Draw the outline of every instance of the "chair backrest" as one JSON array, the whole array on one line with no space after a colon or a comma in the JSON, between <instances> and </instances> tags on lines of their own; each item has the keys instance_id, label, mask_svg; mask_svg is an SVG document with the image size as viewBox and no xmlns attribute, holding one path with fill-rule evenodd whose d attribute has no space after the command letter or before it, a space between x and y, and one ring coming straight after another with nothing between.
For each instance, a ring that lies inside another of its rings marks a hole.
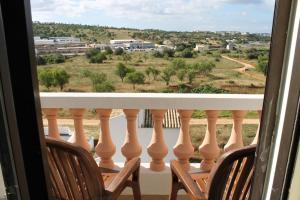
<instances>
[{"instance_id":1,"label":"chair backrest","mask_svg":"<svg viewBox=\"0 0 300 200\"><path fill-rule=\"evenodd\" d=\"M244 148L225 153L218 161L211 171L211 174L208 180L208 193L209 199L220 200L226 199L235 200L249 199L250 187L252 182L254 166L254 162L256 149L256 145L252 145Z\"/></svg>"},{"instance_id":2,"label":"chair backrest","mask_svg":"<svg viewBox=\"0 0 300 200\"><path fill-rule=\"evenodd\" d=\"M49 165L50 177L51 181L52 199L69 200L100 200L104 191L104 186L102 177L99 169L95 161L90 153L84 149L79 146L75 145L62 141L46 138L47 156Z\"/></svg>"}]
</instances>

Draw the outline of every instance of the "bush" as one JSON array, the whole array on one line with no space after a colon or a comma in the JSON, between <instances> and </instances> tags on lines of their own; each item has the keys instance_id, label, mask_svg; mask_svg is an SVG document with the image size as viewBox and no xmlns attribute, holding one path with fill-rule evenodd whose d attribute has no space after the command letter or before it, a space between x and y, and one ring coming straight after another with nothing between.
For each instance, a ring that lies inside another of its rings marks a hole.
<instances>
[{"instance_id":1,"label":"bush","mask_svg":"<svg viewBox=\"0 0 300 200\"><path fill-rule=\"evenodd\" d=\"M101 83L97 83L94 87L94 91L97 92L111 92L115 91L115 87L113 85L110 81L105 81Z\"/></svg>"},{"instance_id":2,"label":"bush","mask_svg":"<svg viewBox=\"0 0 300 200\"><path fill-rule=\"evenodd\" d=\"M46 59L45 58L41 56L37 56L36 59L37 66L38 65L46 65L47 63Z\"/></svg>"},{"instance_id":3,"label":"bush","mask_svg":"<svg viewBox=\"0 0 300 200\"><path fill-rule=\"evenodd\" d=\"M192 89L192 91L190 92L195 93L203 93L207 94L212 93L227 93L227 91L223 89L214 87L211 85L203 85L197 88Z\"/></svg>"},{"instance_id":4,"label":"bush","mask_svg":"<svg viewBox=\"0 0 300 200\"><path fill-rule=\"evenodd\" d=\"M45 55L44 58L45 59L47 64L56 64L63 63L65 62L65 58L62 54L56 53L57 54L53 54Z\"/></svg>"},{"instance_id":5,"label":"bush","mask_svg":"<svg viewBox=\"0 0 300 200\"><path fill-rule=\"evenodd\" d=\"M158 58L162 58L163 56L163 54L162 53L158 51L154 51L152 54L153 57Z\"/></svg>"},{"instance_id":6,"label":"bush","mask_svg":"<svg viewBox=\"0 0 300 200\"><path fill-rule=\"evenodd\" d=\"M124 49L119 47L120 48L115 49L114 54L117 55L122 55L124 53Z\"/></svg>"},{"instance_id":7,"label":"bush","mask_svg":"<svg viewBox=\"0 0 300 200\"><path fill-rule=\"evenodd\" d=\"M92 63L103 63L104 60L107 60L107 58L105 54L103 53L99 53L91 57L90 58L89 62Z\"/></svg>"},{"instance_id":8,"label":"bush","mask_svg":"<svg viewBox=\"0 0 300 200\"><path fill-rule=\"evenodd\" d=\"M112 51L111 47L107 46L106 48L105 46L105 51L106 55L110 55L113 54L113 49Z\"/></svg>"},{"instance_id":9,"label":"bush","mask_svg":"<svg viewBox=\"0 0 300 200\"><path fill-rule=\"evenodd\" d=\"M260 53L256 48L252 48L246 51L246 55L248 59L257 59L260 54Z\"/></svg>"},{"instance_id":10,"label":"bush","mask_svg":"<svg viewBox=\"0 0 300 200\"><path fill-rule=\"evenodd\" d=\"M164 48L163 51L163 56L166 57L174 57L175 51L169 48Z\"/></svg>"},{"instance_id":11,"label":"bush","mask_svg":"<svg viewBox=\"0 0 300 200\"><path fill-rule=\"evenodd\" d=\"M130 68L126 67L123 63L119 63L116 65L115 74L120 77L120 78L123 83L124 78L125 78L127 73L134 72L135 70L134 68Z\"/></svg>"},{"instance_id":12,"label":"bush","mask_svg":"<svg viewBox=\"0 0 300 200\"><path fill-rule=\"evenodd\" d=\"M193 57L193 53L190 49L186 49L182 51L181 56L184 58L192 58Z\"/></svg>"},{"instance_id":13,"label":"bush","mask_svg":"<svg viewBox=\"0 0 300 200\"><path fill-rule=\"evenodd\" d=\"M86 54L85 53L87 59L91 59L90 58L95 56L100 53L102 52L98 49L91 49L87 51Z\"/></svg>"},{"instance_id":14,"label":"bush","mask_svg":"<svg viewBox=\"0 0 300 200\"><path fill-rule=\"evenodd\" d=\"M259 56L258 59L258 63L256 67L257 71L262 72L265 76L267 73L268 64L269 60L268 62L268 57L266 56Z\"/></svg>"}]
</instances>

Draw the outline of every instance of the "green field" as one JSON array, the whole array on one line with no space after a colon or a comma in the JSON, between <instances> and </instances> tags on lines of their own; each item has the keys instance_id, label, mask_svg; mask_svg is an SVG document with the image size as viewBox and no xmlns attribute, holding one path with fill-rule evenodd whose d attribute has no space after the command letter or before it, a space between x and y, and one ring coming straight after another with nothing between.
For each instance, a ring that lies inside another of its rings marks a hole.
<instances>
[{"instance_id":1,"label":"green field","mask_svg":"<svg viewBox=\"0 0 300 200\"><path fill-rule=\"evenodd\" d=\"M169 66L173 58L153 58L150 53L140 52L131 53L132 60L127 63L123 61L122 56L117 56L115 55L109 56L109 59L100 64L91 64L85 56L77 56L66 59L66 63L38 66L39 69L46 67L57 67L65 69L71 77L64 90L64 91L87 92L92 92L92 85L90 80L82 76L82 71L87 70L98 73L102 72L106 74L108 78L114 85L116 89L116 92L161 92L169 88L160 77L156 80L146 78L145 84L141 85L137 85L136 90L133 90L132 85L128 83L122 83L120 78L114 73L115 67L117 63L122 62L127 66L135 68L138 71L144 72L147 67L153 66L161 71L168 66ZM193 58L185 58L186 63L189 64L205 61L211 61L215 62L216 66L210 74L204 77L197 77L193 83L193 88L198 87L201 85L208 84L218 88L226 89L230 93L263 93L265 81L265 77L261 73L254 70L248 71L244 73L239 72L238 69L244 66L240 64L221 57L219 62L216 62L214 57L210 55L200 55ZM174 75L169 85L177 85L181 82ZM59 91L59 88L50 88L50 91ZM49 91L41 85L40 90L43 91Z\"/></svg>"}]
</instances>

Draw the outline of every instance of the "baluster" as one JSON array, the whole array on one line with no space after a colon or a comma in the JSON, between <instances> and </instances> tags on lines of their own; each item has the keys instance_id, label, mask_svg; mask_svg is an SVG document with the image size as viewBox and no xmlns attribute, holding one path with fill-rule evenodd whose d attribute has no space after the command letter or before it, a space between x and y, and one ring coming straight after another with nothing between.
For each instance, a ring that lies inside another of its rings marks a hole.
<instances>
[{"instance_id":1,"label":"baluster","mask_svg":"<svg viewBox=\"0 0 300 200\"><path fill-rule=\"evenodd\" d=\"M74 127L75 131L73 135L70 137L68 141L79 145L85 149L89 151L91 150L91 147L87 140L86 136L84 132L83 123L83 115L85 111L85 109L70 109L74 122Z\"/></svg>"},{"instance_id":2,"label":"baluster","mask_svg":"<svg viewBox=\"0 0 300 200\"><path fill-rule=\"evenodd\" d=\"M114 154L116 150L116 148L112 141L111 134L110 135L109 121L112 110L113 109L96 109L97 114L98 113L101 124L100 129L101 127L101 131L100 131L98 144L97 144L95 149L96 153L101 159L99 166L101 167L108 168L114 168L114 163L112 159L112 157Z\"/></svg>"},{"instance_id":3,"label":"baluster","mask_svg":"<svg viewBox=\"0 0 300 200\"><path fill-rule=\"evenodd\" d=\"M180 114L181 124L180 131L178 139L176 144L173 149L173 151L178 160L182 165L185 170L189 170L190 166L189 162L189 158L190 158L194 151L193 145L192 145L189 133L189 124L193 111L194 110L178 110L179 116Z\"/></svg>"},{"instance_id":4,"label":"baluster","mask_svg":"<svg viewBox=\"0 0 300 200\"><path fill-rule=\"evenodd\" d=\"M57 120L57 114L59 109L55 108L44 108L43 111L48 122L48 136L53 138L60 139L60 134L58 129Z\"/></svg>"},{"instance_id":5,"label":"baluster","mask_svg":"<svg viewBox=\"0 0 300 200\"><path fill-rule=\"evenodd\" d=\"M260 129L261 121L261 117L262 111L258 111L259 118L259 122L256 135L251 144L252 145L259 143L258 142L259 133Z\"/></svg>"},{"instance_id":6,"label":"baluster","mask_svg":"<svg viewBox=\"0 0 300 200\"><path fill-rule=\"evenodd\" d=\"M218 145L216 137L216 123L218 118L219 112L220 111L207 110L209 111L205 111L207 116L207 128L205 136L203 142L199 148L199 151L203 157L200 167L203 170L210 170L214 164L215 159L219 156L220 150L218 146Z\"/></svg>"},{"instance_id":7,"label":"baluster","mask_svg":"<svg viewBox=\"0 0 300 200\"><path fill-rule=\"evenodd\" d=\"M243 147L242 129L242 126L243 120L247 112L245 111L233 111L233 125L230 138L224 148L225 151L228 151Z\"/></svg>"},{"instance_id":8,"label":"baluster","mask_svg":"<svg viewBox=\"0 0 300 200\"><path fill-rule=\"evenodd\" d=\"M150 164L150 168L154 171L160 171L164 170L165 166L165 164L163 158L167 155L168 151L167 145L165 144L163 134L163 124L164 114L168 111L166 110L151 110L153 121L154 122L153 129L152 138L150 143L147 148L148 154L151 156L152 160Z\"/></svg>"},{"instance_id":9,"label":"baluster","mask_svg":"<svg viewBox=\"0 0 300 200\"><path fill-rule=\"evenodd\" d=\"M133 158L141 155L142 149L139 143L137 138L136 123L137 116L139 112L139 110L137 109L124 109L123 111L126 117L127 121L127 130L125 140L123 145L122 146L121 150L122 154L126 157L126 161L128 161Z\"/></svg>"}]
</instances>

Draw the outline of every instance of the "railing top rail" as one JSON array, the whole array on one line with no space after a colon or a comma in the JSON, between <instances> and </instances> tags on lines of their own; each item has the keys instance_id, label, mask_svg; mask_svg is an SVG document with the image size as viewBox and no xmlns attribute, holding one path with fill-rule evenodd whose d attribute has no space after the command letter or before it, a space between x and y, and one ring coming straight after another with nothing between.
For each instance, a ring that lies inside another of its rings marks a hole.
<instances>
[{"instance_id":1,"label":"railing top rail","mask_svg":"<svg viewBox=\"0 0 300 200\"><path fill-rule=\"evenodd\" d=\"M261 110L263 102L263 95L249 94L190 94L160 93L40 93L41 102L42 108L85 108L89 109L96 108L129 109L189 109L212 110Z\"/></svg>"}]
</instances>

